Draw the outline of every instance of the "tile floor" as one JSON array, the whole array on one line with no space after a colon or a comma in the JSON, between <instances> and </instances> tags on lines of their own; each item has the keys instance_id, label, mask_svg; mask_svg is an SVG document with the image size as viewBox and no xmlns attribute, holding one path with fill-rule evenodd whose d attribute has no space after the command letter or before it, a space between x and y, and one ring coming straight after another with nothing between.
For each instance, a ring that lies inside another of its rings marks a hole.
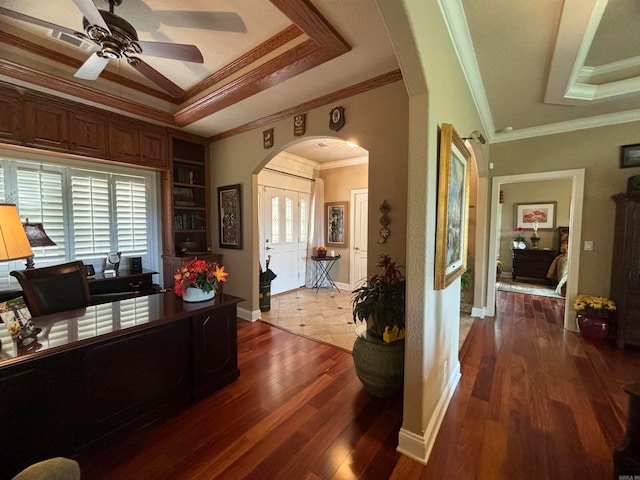
<instances>
[{"instance_id":1,"label":"tile floor","mask_svg":"<svg viewBox=\"0 0 640 480\"><path fill-rule=\"evenodd\" d=\"M303 288L271 297L270 311L261 313L262 320L297 334L326 342L351 351L356 337L351 307L351 301L350 291L343 290L339 292L334 288L320 288L316 294L316 289ZM461 347L474 319L467 315L461 313L461 328L459 346Z\"/></svg>"},{"instance_id":2,"label":"tile floor","mask_svg":"<svg viewBox=\"0 0 640 480\"><path fill-rule=\"evenodd\" d=\"M262 320L292 332L329 343L345 349L351 352L355 337L355 325L353 321L350 300L350 291L338 291L334 288L320 288L316 294L316 289L302 288L295 291L271 297L270 311L261 313Z\"/></svg>"}]
</instances>

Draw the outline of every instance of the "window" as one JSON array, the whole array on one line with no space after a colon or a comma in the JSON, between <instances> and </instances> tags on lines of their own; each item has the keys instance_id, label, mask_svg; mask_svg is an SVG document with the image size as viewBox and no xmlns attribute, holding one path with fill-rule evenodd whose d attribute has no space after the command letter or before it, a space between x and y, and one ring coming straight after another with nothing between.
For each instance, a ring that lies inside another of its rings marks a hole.
<instances>
[{"instance_id":1,"label":"window","mask_svg":"<svg viewBox=\"0 0 640 480\"><path fill-rule=\"evenodd\" d=\"M285 200L285 243L293 243L293 225L294 221L293 216L294 215L293 208L294 203L292 198L286 195Z\"/></svg>"},{"instance_id":2,"label":"window","mask_svg":"<svg viewBox=\"0 0 640 480\"><path fill-rule=\"evenodd\" d=\"M160 236L156 220L157 214L154 188L155 174L122 167L106 166L101 171L79 168L77 163L62 165L0 158L0 201L16 203L22 220L34 223L43 223L46 233L57 245L49 247L33 247L36 267L78 259L94 265L97 272L102 271L107 252L120 251L123 258L130 256L142 256L145 267L157 270L159 248L156 241ZM0 289L12 288L9 271L24 268L24 260L0 263Z\"/></svg>"}]
</instances>

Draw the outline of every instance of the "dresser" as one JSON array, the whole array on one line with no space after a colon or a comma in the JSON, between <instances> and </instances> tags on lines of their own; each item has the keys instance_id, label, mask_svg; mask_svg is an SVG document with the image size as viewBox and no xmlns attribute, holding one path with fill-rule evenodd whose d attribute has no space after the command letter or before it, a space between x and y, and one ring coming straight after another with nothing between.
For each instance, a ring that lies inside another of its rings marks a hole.
<instances>
[{"instance_id":1,"label":"dresser","mask_svg":"<svg viewBox=\"0 0 640 480\"><path fill-rule=\"evenodd\" d=\"M623 349L626 344L640 346L640 192L630 192L622 193L613 196L616 206L615 224L613 249L615 253L611 270L610 298L616 302L617 312L616 346Z\"/></svg>"},{"instance_id":2,"label":"dresser","mask_svg":"<svg viewBox=\"0 0 640 480\"><path fill-rule=\"evenodd\" d=\"M513 266L512 275L512 280L515 281L517 277L538 278L542 279L547 282L551 281L546 276L548 270L556 255L556 251L547 249L512 249L512 262Z\"/></svg>"}]
</instances>

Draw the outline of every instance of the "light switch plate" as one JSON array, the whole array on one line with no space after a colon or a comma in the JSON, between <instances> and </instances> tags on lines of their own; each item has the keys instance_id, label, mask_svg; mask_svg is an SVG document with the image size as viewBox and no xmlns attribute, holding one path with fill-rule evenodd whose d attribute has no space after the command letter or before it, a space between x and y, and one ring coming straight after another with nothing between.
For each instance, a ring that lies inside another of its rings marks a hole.
<instances>
[{"instance_id":1,"label":"light switch plate","mask_svg":"<svg viewBox=\"0 0 640 480\"><path fill-rule=\"evenodd\" d=\"M585 241L584 244L584 251L593 251L593 241Z\"/></svg>"}]
</instances>

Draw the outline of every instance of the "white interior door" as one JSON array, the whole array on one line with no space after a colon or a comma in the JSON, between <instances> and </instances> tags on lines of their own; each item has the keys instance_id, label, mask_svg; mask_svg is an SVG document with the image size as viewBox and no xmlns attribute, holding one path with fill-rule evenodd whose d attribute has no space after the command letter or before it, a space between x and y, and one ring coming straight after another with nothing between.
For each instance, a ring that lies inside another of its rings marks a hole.
<instances>
[{"instance_id":1,"label":"white interior door","mask_svg":"<svg viewBox=\"0 0 640 480\"><path fill-rule=\"evenodd\" d=\"M259 198L261 217L260 239L261 247L261 266L265 269L267 256L271 256L269 268L277 275L271 285L271 295L299 288L304 282L304 276L300 272L300 263L305 264L306 258L301 261L300 234L300 219L299 192L269 187L263 187ZM306 257L306 249L301 253Z\"/></svg>"},{"instance_id":2,"label":"white interior door","mask_svg":"<svg viewBox=\"0 0 640 480\"><path fill-rule=\"evenodd\" d=\"M352 248L350 259L350 281L352 290L358 287L367 275L368 209L368 189L358 189L351 192L351 205L352 231L350 232L352 240L351 242Z\"/></svg>"}]
</instances>

